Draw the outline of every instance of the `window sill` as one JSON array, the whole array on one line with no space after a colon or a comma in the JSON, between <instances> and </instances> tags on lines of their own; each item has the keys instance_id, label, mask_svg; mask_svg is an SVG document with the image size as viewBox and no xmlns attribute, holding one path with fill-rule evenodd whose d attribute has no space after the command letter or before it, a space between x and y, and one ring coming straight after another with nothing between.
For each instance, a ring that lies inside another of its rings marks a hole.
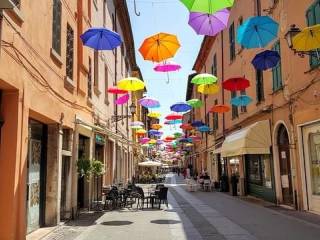
<instances>
[{"instance_id":1,"label":"window sill","mask_svg":"<svg viewBox=\"0 0 320 240\"><path fill-rule=\"evenodd\" d=\"M73 80L71 79L67 76L65 76L64 81L64 86L69 92L73 93L73 92L75 88L75 86Z\"/></svg>"},{"instance_id":2,"label":"window sill","mask_svg":"<svg viewBox=\"0 0 320 240\"><path fill-rule=\"evenodd\" d=\"M11 19L12 17L14 21L15 20L17 24L21 26L22 24L23 22L24 24L24 17L21 11L18 7L15 6L13 9L8 10L8 15L10 15Z\"/></svg>"},{"instance_id":3,"label":"window sill","mask_svg":"<svg viewBox=\"0 0 320 240\"><path fill-rule=\"evenodd\" d=\"M99 91L98 86L94 86L94 91L95 95L99 97L101 95L101 91Z\"/></svg>"},{"instance_id":4,"label":"window sill","mask_svg":"<svg viewBox=\"0 0 320 240\"><path fill-rule=\"evenodd\" d=\"M64 64L63 63L60 55L52 48L50 50L50 55L54 62L60 67Z\"/></svg>"}]
</instances>

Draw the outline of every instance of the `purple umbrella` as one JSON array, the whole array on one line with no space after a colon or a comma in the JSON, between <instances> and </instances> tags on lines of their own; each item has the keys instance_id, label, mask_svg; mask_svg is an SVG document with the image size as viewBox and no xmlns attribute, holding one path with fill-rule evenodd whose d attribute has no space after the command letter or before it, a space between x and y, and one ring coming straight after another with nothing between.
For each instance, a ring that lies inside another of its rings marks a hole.
<instances>
[{"instance_id":1,"label":"purple umbrella","mask_svg":"<svg viewBox=\"0 0 320 240\"><path fill-rule=\"evenodd\" d=\"M160 107L160 104L158 100L151 98L145 97L143 98L139 100L138 99L138 103L144 107L149 108L155 108Z\"/></svg>"},{"instance_id":2,"label":"purple umbrella","mask_svg":"<svg viewBox=\"0 0 320 240\"><path fill-rule=\"evenodd\" d=\"M230 13L227 9L223 9L211 15L206 13L191 12L189 16L189 24L195 31L198 35L203 35L214 36L226 28L228 24L228 21Z\"/></svg>"}]
</instances>

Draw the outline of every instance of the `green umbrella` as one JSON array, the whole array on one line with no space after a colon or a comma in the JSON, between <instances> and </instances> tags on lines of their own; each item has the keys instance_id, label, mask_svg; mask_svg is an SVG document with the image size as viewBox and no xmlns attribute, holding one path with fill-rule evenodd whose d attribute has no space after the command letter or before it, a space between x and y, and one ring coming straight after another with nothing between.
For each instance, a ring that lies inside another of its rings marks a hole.
<instances>
[{"instance_id":1,"label":"green umbrella","mask_svg":"<svg viewBox=\"0 0 320 240\"><path fill-rule=\"evenodd\" d=\"M204 84L211 84L216 83L218 79L217 78L216 76L209 74L205 73L203 74L199 74L192 78L191 83L199 85Z\"/></svg>"},{"instance_id":2,"label":"green umbrella","mask_svg":"<svg viewBox=\"0 0 320 240\"><path fill-rule=\"evenodd\" d=\"M174 137L178 138L182 136L182 133L178 132L177 132L173 134L174 136Z\"/></svg>"},{"instance_id":3,"label":"green umbrella","mask_svg":"<svg viewBox=\"0 0 320 240\"><path fill-rule=\"evenodd\" d=\"M203 102L201 100L197 99L190 99L192 100L188 100L187 103L194 108L200 108L203 104Z\"/></svg>"},{"instance_id":4,"label":"green umbrella","mask_svg":"<svg viewBox=\"0 0 320 240\"><path fill-rule=\"evenodd\" d=\"M225 8L232 7L234 3L234 0L179 0L192 12L200 12L205 13L212 14L216 12Z\"/></svg>"}]
</instances>

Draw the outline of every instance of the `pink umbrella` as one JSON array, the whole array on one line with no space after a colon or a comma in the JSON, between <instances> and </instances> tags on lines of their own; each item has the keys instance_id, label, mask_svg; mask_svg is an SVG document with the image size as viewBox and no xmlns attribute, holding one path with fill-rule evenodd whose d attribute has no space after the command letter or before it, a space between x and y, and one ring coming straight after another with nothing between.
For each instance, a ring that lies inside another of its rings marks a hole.
<instances>
[{"instance_id":1,"label":"pink umbrella","mask_svg":"<svg viewBox=\"0 0 320 240\"><path fill-rule=\"evenodd\" d=\"M165 62L157 64L153 69L155 70L153 71L162 72L168 72L177 71L181 69L181 66L178 64L171 61L167 61L169 62Z\"/></svg>"},{"instance_id":2,"label":"pink umbrella","mask_svg":"<svg viewBox=\"0 0 320 240\"><path fill-rule=\"evenodd\" d=\"M125 95L120 97L115 100L115 103L118 105L122 105L128 102L129 98L129 94L125 94Z\"/></svg>"}]
</instances>

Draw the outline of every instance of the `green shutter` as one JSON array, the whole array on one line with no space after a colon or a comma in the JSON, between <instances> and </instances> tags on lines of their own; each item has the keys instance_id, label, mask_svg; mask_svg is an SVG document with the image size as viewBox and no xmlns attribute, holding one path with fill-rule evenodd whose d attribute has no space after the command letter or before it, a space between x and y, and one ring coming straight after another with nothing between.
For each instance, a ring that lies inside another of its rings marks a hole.
<instances>
[{"instance_id":1,"label":"green shutter","mask_svg":"<svg viewBox=\"0 0 320 240\"><path fill-rule=\"evenodd\" d=\"M320 24L320 1L318 0L312 5L310 7L307 11L306 15L307 19L307 23L309 27L310 26L317 24ZM319 65L320 65L320 60L315 56L310 56L310 66L313 68ZM320 51L320 49L317 50Z\"/></svg>"},{"instance_id":2,"label":"green shutter","mask_svg":"<svg viewBox=\"0 0 320 240\"><path fill-rule=\"evenodd\" d=\"M273 91L276 91L282 87L282 77L281 62L281 58L277 66L272 69L273 85ZM274 45L272 49L273 50L278 52L281 57L280 42L281 41L277 41Z\"/></svg>"}]
</instances>

